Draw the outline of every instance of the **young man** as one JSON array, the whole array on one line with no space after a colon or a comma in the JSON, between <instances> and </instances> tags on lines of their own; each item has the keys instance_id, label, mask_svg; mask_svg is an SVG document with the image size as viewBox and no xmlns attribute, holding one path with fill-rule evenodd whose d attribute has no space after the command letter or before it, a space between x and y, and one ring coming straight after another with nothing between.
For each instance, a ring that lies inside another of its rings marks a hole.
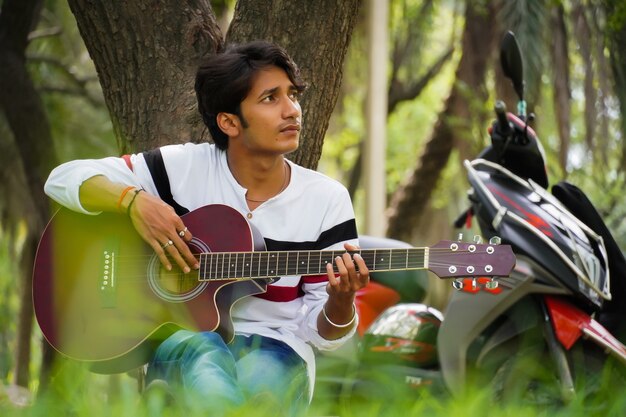
<instances>
[{"instance_id":1,"label":"young man","mask_svg":"<svg viewBox=\"0 0 626 417\"><path fill-rule=\"evenodd\" d=\"M195 232L184 224L181 214L209 204L225 204L237 210L261 233L268 250L288 250L357 249L357 234L352 206L346 189L337 182L287 160L284 155L297 149L302 125L302 114L298 98L304 88L295 65L283 49L265 41L231 47L209 58L197 71L196 86L199 109L216 145L198 144L173 145L130 156L69 162L56 168L46 183L46 193L61 204L78 212L94 214L104 211L127 213L140 236L151 246L167 270L177 266L187 273L200 266L187 245ZM270 284L266 293L247 297L235 303L231 311L236 335L233 343L226 345L216 333L180 330L161 343L148 367L147 381L164 379L198 395L216 410L237 406L252 398L271 396L279 402L291 401L293 413L310 400L315 371L313 347L324 350L335 349L354 334L358 320L353 303L356 291L368 284L369 272L360 255L351 258L347 253L335 259L338 277L329 263L323 276L285 276Z\"/></svg>"}]
</instances>

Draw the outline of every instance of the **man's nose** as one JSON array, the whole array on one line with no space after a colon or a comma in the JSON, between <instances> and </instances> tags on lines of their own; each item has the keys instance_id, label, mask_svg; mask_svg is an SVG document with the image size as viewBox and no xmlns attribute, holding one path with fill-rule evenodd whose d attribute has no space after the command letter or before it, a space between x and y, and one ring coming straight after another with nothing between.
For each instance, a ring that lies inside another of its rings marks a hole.
<instances>
[{"instance_id":1,"label":"man's nose","mask_svg":"<svg viewBox=\"0 0 626 417\"><path fill-rule=\"evenodd\" d=\"M301 107L298 101L292 100L291 98L287 98L284 105L283 106L283 114L285 118L294 117L299 117L301 114Z\"/></svg>"}]
</instances>

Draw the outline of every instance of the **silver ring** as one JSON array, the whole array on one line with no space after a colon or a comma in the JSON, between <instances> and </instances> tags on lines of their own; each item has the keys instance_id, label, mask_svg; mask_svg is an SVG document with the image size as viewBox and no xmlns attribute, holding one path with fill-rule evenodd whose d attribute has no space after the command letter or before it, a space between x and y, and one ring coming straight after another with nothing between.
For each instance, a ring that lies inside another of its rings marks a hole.
<instances>
[{"instance_id":1,"label":"silver ring","mask_svg":"<svg viewBox=\"0 0 626 417\"><path fill-rule=\"evenodd\" d=\"M165 244L162 245L162 248L165 249L170 246L173 245L173 241L172 240L168 240Z\"/></svg>"},{"instance_id":2,"label":"silver ring","mask_svg":"<svg viewBox=\"0 0 626 417\"><path fill-rule=\"evenodd\" d=\"M184 229L179 232L178 233L180 237L184 237L186 233L188 230L188 229L186 226Z\"/></svg>"}]
</instances>

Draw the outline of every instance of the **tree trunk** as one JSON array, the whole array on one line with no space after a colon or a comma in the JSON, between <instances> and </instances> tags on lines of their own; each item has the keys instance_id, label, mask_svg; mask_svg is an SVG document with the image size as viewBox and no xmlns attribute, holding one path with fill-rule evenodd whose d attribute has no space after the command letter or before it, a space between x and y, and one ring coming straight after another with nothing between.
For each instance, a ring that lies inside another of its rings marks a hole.
<instances>
[{"instance_id":1,"label":"tree trunk","mask_svg":"<svg viewBox=\"0 0 626 417\"><path fill-rule=\"evenodd\" d=\"M14 143L4 145L16 152L17 160L12 160L10 166L16 170L11 173L15 178L11 183L26 189L8 190L12 198L17 199L21 211L9 213L10 220L15 223L24 220L27 225L27 236L21 255L20 267L21 277L16 358L15 384L27 387L29 382L30 348L33 320L33 312L31 294L32 283L31 278L33 261L38 239L48 217L48 201L43 192L43 186L45 179L56 162L49 124L42 101L35 88L26 67L25 51L28 44L28 35L38 19L41 1L35 0L5 0L0 15L0 108L4 113L13 135Z\"/></svg>"},{"instance_id":2,"label":"tree trunk","mask_svg":"<svg viewBox=\"0 0 626 417\"><path fill-rule=\"evenodd\" d=\"M595 150L595 128L598 115L596 108L597 102L597 97L595 83L595 72L593 64L593 38L590 25L586 13L586 6L580 1L576 2L572 11L573 31L580 49L580 56L584 65L584 87L585 103L584 110L585 132L585 142L589 151Z\"/></svg>"},{"instance_id":3,"label":"tree trunk","mask_svg":"<svg viewBox=\"0 0 626 417\"><path fill-rule=\"evenodd\" d=\"M571 95L570 88L568 44L563 4L561 4L552 8L551 19L552 36L551 51L553 72L554 92L553 99L559 137L560 138L559 161L563 174L567 176L567 161L571 139L570 134L571 120L570 101Z\"/></svg>"},{"instance_id":4,"label":"tree trunk","mask_svg":"<svg viewBox=\"0 0 626 417\"><path fill-rule=\"evenodd\" d=\"M139 151L170 143L205 140L209 136L197 112L193 85L199 59L222 49L223 39L208 1L194 0L157 2L153 0L122 1L68 0L82 36L96 66L121 153ZM320 156L324 133L337 97L342 75L342 65L361 0L339 2L277 1L240 0L237 5L228 36L231 41L258 39L274 40L289 50L302 69L304 76L313 86L303 101L305 124L301 147L292 157L295 161L314 169Z\"/></svg>"},{"instance_id":5,"label":"tree trunk","mask_svg":"<svg viewBox=\"0 0 626 417\"><path fill-rule=\"evenodd\" d=\"M604 0L607 19L607 33L608 45L610 52L610 60L614 81L614 91L618 99L621 114L620 121L620 125L622 136L621 172L626 172L626 137L626 53L623 46L626 45L626 7L622 0Z\"/></svg>"},{"instance_id":6,"label":"tree trunk","mask_svg":"<svg viewBox=\"0 0 626 417\"><path fill-rule=\"evenodd\" d=\"M216 52L222 46L222 35L208 2L200 0L145 0L127 1L69 0L70 7L77 21L80 32L96 68L112 121L120 152L125 153L140 151L166 144L207 139L208 134L197 111L194 87L195 73L201 58Z\"/></svg>"},{"instance_id":7,"label":"tree trunk","mask_svg":"<svg viewBox=\"0 0 626 417\"><path fill-rule=\"evenodd\" d=\"M389 223L387 236L401 240L410 240L414 230L417 226L433 192L455 146L463 146L472 140L471 120L475 115L472 111L476 103L484 103L487 96L484 86L484 80L492 49L495 13L493 2L467 2L465 14L465 25L462 42L463 54L458 66L453 86L444 108L435 125L434 132L416 165L414 172L394 194L389 209Z\"/></svg>"},{"instance_id":8,"label":"tree trunk","mask_svg":"<svg viewBox=\"0 0 626 417\"><path fill-rule=\"evenodd\" d=\"M315 1L303 0L239 0L235 9L235 14L227 35L227 42L241 42L256 39L263 39L276 42L287 50L301 69L304 80L310 85L302 100L304 126L299 149L289 157L297 163L312 169L316 168L321 154L324 137L329 124L330 117L337 100L343 75L343 63L357 19L361 0L346 0L342 1L320 0Z\"/></svg>"},{"instance_id":9,"label":"tree trunk","mask_svg":"<svg viewBox=\"0 0 626 417\"><path fill-rule=\"evenodd\" d=\"M596 141L599 152L594 153L594 158L601 163L593 165L605 169L608 165L609 147L611 144L609 129L609 109L608 102L612 94L611 84L613 79L608 58L605 54L605 50L607 50L607 40L610 36L605 36L600 22L603 18L603 12L600 8L592 7L591 12L592 33L594 34L593 56L597 64L598 96L597 100L599 117ZM620 118L623 122L624 117Z\"/></svg>"}]
</instances>

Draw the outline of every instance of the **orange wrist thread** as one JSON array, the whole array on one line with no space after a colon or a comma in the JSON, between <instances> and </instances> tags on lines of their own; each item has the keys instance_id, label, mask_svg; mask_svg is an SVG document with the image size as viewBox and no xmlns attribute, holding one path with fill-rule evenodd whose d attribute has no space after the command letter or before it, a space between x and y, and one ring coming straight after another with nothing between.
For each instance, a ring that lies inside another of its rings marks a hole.
<instances>
[{"instance_id":1,"label":"orange wrist thread","mask_svg":"<svg viewBox=\"0 0 626 417\"><path fill-rule=\"evenodd\" d=\"M121 205L124 198L129 191L135 188L134 186L127 186L122 192L117 203L117 210L120 211L121 211Z\"/></svg>"}]
</instances>

